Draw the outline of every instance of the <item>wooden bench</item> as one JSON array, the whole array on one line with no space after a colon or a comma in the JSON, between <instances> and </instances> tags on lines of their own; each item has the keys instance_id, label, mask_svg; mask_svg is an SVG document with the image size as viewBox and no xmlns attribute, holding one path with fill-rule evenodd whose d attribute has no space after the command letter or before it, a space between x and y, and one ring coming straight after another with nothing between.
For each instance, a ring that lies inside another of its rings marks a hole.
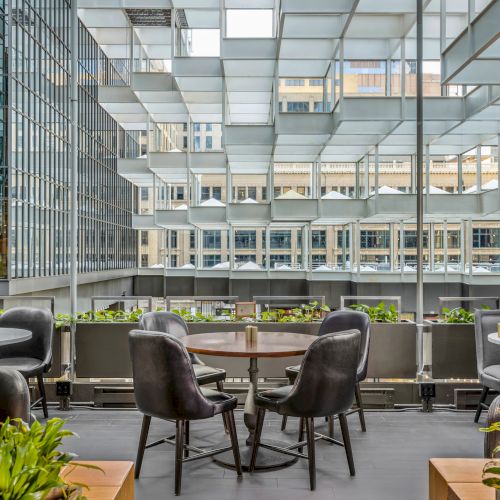
<instances>
[{"instance_id":1,"label":"wooden bench","mask_svg":"<svg viewBox=\"0 0 500 500\"><path fill-rule=\"evenodd\" d=\"M83 467L68 467L63 470L62 475L66 481L71 482L84 484L88 486L88 489L84 489L83 494L90 500L134 500L134 466L133 462L123 461L77 461L79 463L93 465L98 467L104 471L96 470Z\"/></svg>"},{"instance_id":2,"label":"wooden bench","mask_svg":"<svg viewBox=\"0 0 500 500\"><path fill-rule=\"evenodd\" d=\"M482 485L482 472L484 465L490 459L472 459L452 458L450 459L431 459L429 463L429 500L495 500L495 489Z\"/></svg>"}]
</instances>

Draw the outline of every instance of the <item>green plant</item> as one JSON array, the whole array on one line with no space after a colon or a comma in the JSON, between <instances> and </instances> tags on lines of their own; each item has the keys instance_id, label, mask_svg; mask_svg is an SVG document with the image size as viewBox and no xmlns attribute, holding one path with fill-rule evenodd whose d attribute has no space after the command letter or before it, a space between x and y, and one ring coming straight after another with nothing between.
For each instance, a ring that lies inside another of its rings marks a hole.
<instances>
[{"instance_id":1,"label":"green plant","mask_svg":"<svg viewBox=\"0 0 500 500\"><path fill-rule=\"evenodd\" d=\"M475 313L467 310L461 307L451 309L444 307L441 312L442 316L442 322L446 323L455 324L463 323L468 324L474 323ZM487 306L482 304L481 309L486 310L491 309Z\"/></svg>"},{"instance_id":2,"label":"green plant","mask_svg":"<svg viewBox=\"0 0 500 500\"><path fill-rule=\"evenodd\" d=\"M0 499L5 500L42 500L48 498L67 498L73 500L82 500L86 498L80 494L82 485L71 485L65 482L60 476L61 470L71 462L75 466L82 466L72 461L75 455L57 450L65 437L76 436L73 432L63 429L65 422L57 418L53 418L43 425L36 421L29 427L18 418L12 421L8 419L0 426ZM98 468L85 465L85 467Z\"/></svg>"},{"instance_id":3,"label":"green plant","mask_svg":"<svg viewBox=\"0 0 500 500\"><path fill-rule=\"evenodd\" d=\"M395 306L391 303L387 308L385 303L382 301L375 306L369 306L365 304L354 304L348 307L354 310L364 312L368 314L371 322L376 323L397 323L398 319L398 314Z\"/></svg>"},{"instance_id":4,"label":"green plant","mask_svg":"<svg viewBox=\"0 0 500 500\"><path fill-rule=\"evenodd\" d=\"M494 477L496 476L500 476L500 465L494 460L486 463L483 468L482 483L487 486L500 490L500 477ZM482 432L490 433L488 432L500 431L500 422L492 422L489 427L479 429ZM492 459L494 459L500 451L500 446L496 446L492 453Z\"/></svg>"}]
</instances>

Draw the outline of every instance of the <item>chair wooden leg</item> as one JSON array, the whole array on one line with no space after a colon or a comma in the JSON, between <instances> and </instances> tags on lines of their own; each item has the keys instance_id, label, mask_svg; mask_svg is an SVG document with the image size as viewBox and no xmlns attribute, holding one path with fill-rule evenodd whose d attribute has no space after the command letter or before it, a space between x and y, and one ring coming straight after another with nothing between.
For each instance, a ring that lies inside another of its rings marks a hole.
<instances>
[{"instance_id":1,"label":"chair wooden leg","mask_svg":"<svg viewBox=\"0 0 500 500\"><path fill-rule=\"evenodd\" d=\"M151 417L147 415L143 415L143 418L141 431L136 460L134 475L135 479L139 478L140 473L142 465L145 448L147 441L148 434L151 420Z\"/></svg>"},{"instance_id":2,"label":"chair wooden leg","mask_svg":"<svg viewBox=\"0 0 500 500\"><path fill-rule=\"evenodd\" d=\"M366 424L365 420L364 411L360 387L359 383L357 383L355 387L355 396L356 402L358 409L359 418L362 431L362 432L366 432Z\"/></svg>"},{"instance_id":3,"label":"chair wooden leg","mask_svg":"<svg viewBox=\"0 0 500 500\"><path fill-rule=\"evenodd\" d=\"M483 407L483 405L485 402L489 392L489 388L485 386L483 386L480 398L475 415L474 421L476 424L479 420Z\"/></svg>"},{"instance_id":4,"label":"chair wooden leg","mask_svg":"<svg viewBox=\"0 0 500 500\"><path fill-rule=\"evenodd\" d=\"M286 429L287 421L287 416L285 415L284 414L282 418L281 431L284 431Z\"/></svg>"},{"instance_id":5,"label":"chair wooden leg","mask_svg":"<svg viewBox=\"0 0 500 500\"><path fill-rule=\"evenodd\" d=\"M235 464L235 466L238 476L242 476L242 471L240 454L236 428L234 416L234 411L230 411L226 413L226 417L225 421L226 421L228 425L230 438L232 447Z\"/></svg>"},{"instance_id":6,"label":"chair wooden leg","mask_svg":"<svg viewBox=\"0 0 500 500\"><path fill-rule=\"evenodd\" d=\"M350 439L349 434L347 419L345 414L339 414L339 420L345 449L349 468L350 473L351 477L355 475L355 470L353 457Z\"/></svg>"},{"instance_id":7,"label":"chair wooden leg","mask_svg":"<svg viewBox=\"0 0 500 500\"><path fill-rule=\"evenodd\" d=\"M308 457L309 472L310 482L310 489L311 491L315 490L316 486L316 475L315 452L315 442L314 419L312 418L306 418L305 421L307 437Z\"/></svg>"},{"instance_id":8,"label":"chair wooden leg","mask_svg":"<svg viewBox=\"0 0 500 500\"><path fill-rule=\"evenodd\" d=\"M181 490L182 474L183 449L184 447L184 422L181 420L176 420L176 430L175 471L175 495L179 495Z\"/></svg>"},{"instance_id":9,"label":"chair wooden leg","mask_svg":"<svg viewBox=\"0 0 500 500\"><path fill-rule=\"evenodd\" d=\"M303 441L304 437L304 430L305 422L303 417L302 416L299 420L299 436L298 440L299 442ZM303 448L299 446L298 450L299 454L303 452Z\"/></svg>"},{"instance_id":10,"label":"chair wooden leg","mask_svg":"<svg viewBox=\"0 0 500 500\"><path fill-rule=\"evenodd\" d=\"M257 456L258 447L260 443L261 436L265 415L265 409L259 408L258 410L255 430L253 443L252 446L252 452L250 464L249 469L250 472L254 472Z\"/></svg>"},{"instance_id":11,"label":"chair wooden leg","mask_svg":"<svg viewBox=\"0 0 500 500\"><path fill-rule=\"evenodd\" d=\"M189 445L190 441L190 423L187 419L185 422L184 420L184 441L185 445ZM189 450L186 448L184 448L184 456L185 458L189 457Z\"/></svg>"},{"instance_id":12,"label":"chair wooden leg","mask_svg":"<svg viewBox=\"0 0 500 500\"><path fill-rule=\"evenodd\" d=\"M327 417L328 427L328 436L333 439L334 437L334 418L333 416L329 416ZM331 444L333 444L332 442Z\"/></svg>"},{"instance_id":13,"label":"chair wooden leg","mask_svg":"<svg viewBox=\"0 0 500 500\"><path fill-rule=\"evenodd\" d=\"M38 374L37 377L38 386L40 394L42 406L43 410L44 418L48 418L48 413L47 402L44 383L42 374Z\"/></svg>"}]
</instances>

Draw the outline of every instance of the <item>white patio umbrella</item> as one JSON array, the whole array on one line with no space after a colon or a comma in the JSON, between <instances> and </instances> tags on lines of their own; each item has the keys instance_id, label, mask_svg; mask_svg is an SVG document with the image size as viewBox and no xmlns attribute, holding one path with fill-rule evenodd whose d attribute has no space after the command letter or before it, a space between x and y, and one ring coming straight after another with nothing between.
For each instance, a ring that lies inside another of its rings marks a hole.
<instances>
[{"instance_id":1,"label":"white patio umbrella","mask_svg":"<svg viewBox=\"0 0 500 500\"><path fill-rule=\"evenodd\" d=\"M201 203L200 206L211 207L223 207L226 205L225 204L218 200L214 198L211 198Z\"/></svg>"},{"instance_id":2,"label":"white patio umbrella","mask_svg":"<svg viewBox=\"0 0 500 500\"><path fill-rule=\"evenodd\" d=\"M350 197L341 193L337 191L331 190L333 191L330 191L321 197L321 199L351 199Z\"/></svg>"}]
</instances>

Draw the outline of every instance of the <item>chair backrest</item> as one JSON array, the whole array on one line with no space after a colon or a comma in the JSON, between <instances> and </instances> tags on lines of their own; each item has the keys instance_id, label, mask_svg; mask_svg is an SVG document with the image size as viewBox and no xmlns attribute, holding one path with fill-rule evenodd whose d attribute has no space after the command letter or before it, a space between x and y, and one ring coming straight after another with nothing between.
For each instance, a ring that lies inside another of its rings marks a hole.
<instances>
[{"instance_id":1,"label":"chair backrest","mask_svg":"<svg viewBox=\"0 0 500 500\"><path fill-rule=\"evenodd\" d=\"M319 332L319 336L330 333L355 329L360 331L361 335L361 342L360 355L357 373L358 382L366 378L368 366L368 359L370 340L370 320L369 315L363 312L346 309L334 311L328 314L324 319L320 327Z\"/></svg>"},{"instance_id":2,"label":"chair backrest","mask_svg":"<svg viewBox=\"0 0 500 500\"><path fill-rule=\"evenodd\" d=\"M29 423L30 417L30 400L29 389L26 381L22 375L16 370L4 367L0 367L0 423L5 421L8 417L11 419L16 418L20 418L25 422Z\"/></svg>"},{"instance_id":3,"label":"chair backrest","mask_svg":"<svg viewBox=\"0 0 500 500\"><path fill-rule=\"evenodd\" d=\"M351 407L354 396L359 355L361 334L358 330L348 330L348 331L325 334L319 337L311 344L304 357L299 374L289 395L283 403L290 411L290 415L309 417L319 417L333 415L347 411Z\"/></svg>"},{"instance_id":4,"label":"chair backrest","mask_svg":"<svg viewBox=\"0 0 500 500\"><path fill-rule=\"evenodd\" d=\"M202 394L195 376L189 356L185 348L179 339L169 333L138 330L132 330L129 334L129 346L132 363L135 398L138 407L144 414L164 419L199 419L211 417L214 413L214 407Z\"/></svg>"},{"instance_id":5,"label":"chair backrest","mask_svg":"<svg viewBox=\"0 0 500 500\"><path fill-rule=\"evenodd\" d=\"M475 330L476 350L478 374L481 374L484 368L488 366L500 364L500 347L488 341L488 334L497 331L497 323L500 323L500 310L476 310L475 317Z\"/></svg>"},{"instance_id":6,"label":"chair backrest","mask_svg":"<svg viewBox=\"0 0 500 500\"><path fill-rule=\"evenodd\" d=\"M0 327L5 327L25 329L32 331L32 336L29 340L0 347L0 358L13 357L22 357L35 358L41 360L49 369L52 359L53 318L51 313L48 309L27 307L15 307L6 311L0 318Z\"/></svg>"},{"instance_id":7,"label":"chair backrest","mask_svg":"<svg viewBox=\"0 0 500 500\"><path fill-rule=\"evenodd\" d=\"M178 338L188 335L188 328L184 320L178 315L172 312L164 311L158 312L149 312L142 315L140 320L139 327L141 330L161 332L168 333Z\"/></svg>"}]
</instances>

